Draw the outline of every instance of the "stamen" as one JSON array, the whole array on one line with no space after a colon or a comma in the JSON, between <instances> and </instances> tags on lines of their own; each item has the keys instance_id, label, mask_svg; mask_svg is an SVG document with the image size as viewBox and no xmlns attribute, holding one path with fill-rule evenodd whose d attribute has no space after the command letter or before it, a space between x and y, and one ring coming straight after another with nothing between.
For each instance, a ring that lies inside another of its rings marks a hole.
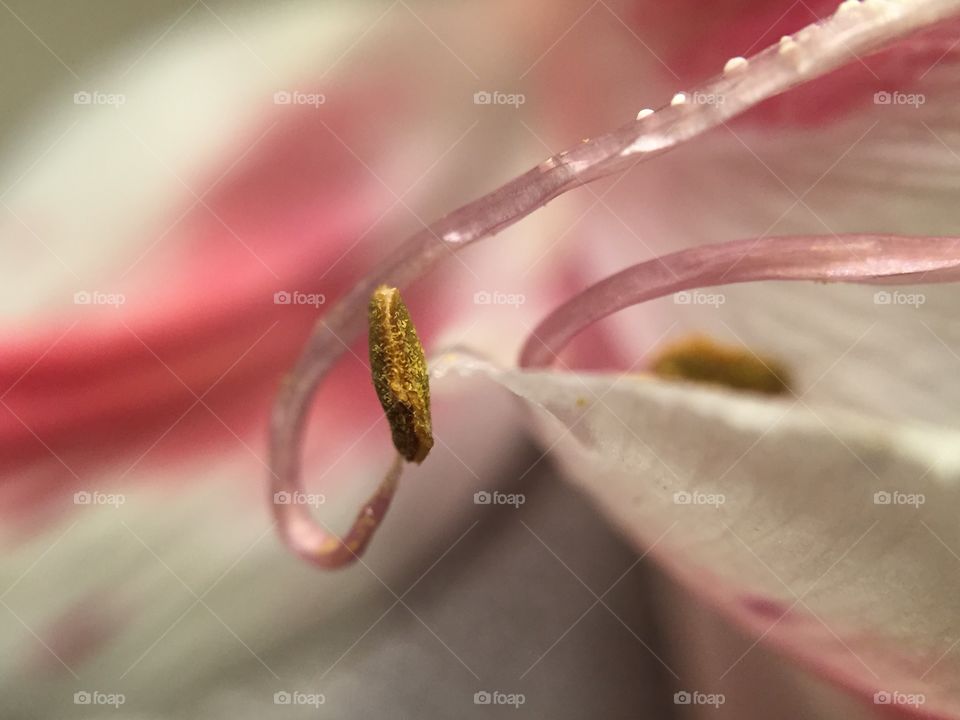
<instances>
[{"instance_id":1,"label":"stamen","mask_svg":"<svg viewBox=\"0 0 960 720\"><path fill-rule=\"evenodd\" d=\"M375 390L389 422L395 447L406 460L420 464L433 446L430 411L429 378L424 352L406 307L402 300L398 289L383 285L377 288L371 298L369 309L369 353Z\"/></svg>"},{"instance_id":2,"label":"stamen","mask_svg":"<svg viewBox=\"0 0 960 720\"><path fill-rule=\"evenodd\" d=\"M737 390L751 391L773 395L789 392L788 372L781 363L771 358L759 356L748 349L720 344L703 335L696 335L667 346L660 351L650 365L650 371L662 378L672 380L683 380L724 386Z\"/></svg>"}]
</instances>

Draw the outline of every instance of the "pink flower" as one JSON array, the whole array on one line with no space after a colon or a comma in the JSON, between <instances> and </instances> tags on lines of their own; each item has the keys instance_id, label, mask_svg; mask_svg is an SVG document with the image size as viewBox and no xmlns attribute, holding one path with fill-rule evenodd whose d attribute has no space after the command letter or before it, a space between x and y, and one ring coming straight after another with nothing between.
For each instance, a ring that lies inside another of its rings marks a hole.
<instances>
[{"instance_id":1,"label":"pink flower","mask_svg":"<svg viewBox=\"0 0 960 720\"><path fill-rule=\"evenodd\" d=\"M9 537L4 604L20 634L4 641L11 672L48 672L49 700L23 694L35 716L61 712L72 692L122 692L147 713L171 716L181 695L204 696L210 716L276 704L260 688L225 698L206 689L241 659L283 683L315 652L334 659L324 677L366 636L348 617L380 588L406 587L471 531L472 494L492 492L521 463L521 423L639 553L656 560L683 589L664 590L665 604L708 606L724 618L704 633L742 634L738 651L710 640L667 643L678 656L659 660L677 681L678 703L738 717L773 707L756 699L755 658L785 657L777 683L792 683L794 661L868 702L945 718L959 713L949 598L958 540L949 521L956 475L951 290L926 284L955 279L951 181L956 176L950 96L956 2L869 0L840 7L720 4L708 17L692 4L440 10L399 3L371 16L356 8L298 6L272 19L197 8L210 22L199 41L178 37L115 60L118 70L58 95L19 159L6 164L3 231L22 253L7 283L27 281L8 301L14 338L4 346L1 438ZM369 386L362 336L369 292L384 280L402 286L433 367L436 446L427 461L403 478L394 506L359 566L325 576L282 550L264 508L264 495L290 548L316 560L323 542L340 537L390 460L388 432ZM784 362L797 382L787 400L636 378L668 338L695 329ZM840 287L758 280L911 281L912 288ZM354 679L375 682L346 664L326 680L331 697ZM266 457L266 420L275 389L283 384L274 415L272 459ZM298 652L295 643L316 622L316 649ZM549 156L496 193L449 212ZM679 294L587 325L635 302ZM493 232L504 236L475 250L453 253ZM814 694L797 697L814 717ZM405 287L434 265L428 281ZM182 672L187 657L201 679Z\"/></svg>"}]
</instances>

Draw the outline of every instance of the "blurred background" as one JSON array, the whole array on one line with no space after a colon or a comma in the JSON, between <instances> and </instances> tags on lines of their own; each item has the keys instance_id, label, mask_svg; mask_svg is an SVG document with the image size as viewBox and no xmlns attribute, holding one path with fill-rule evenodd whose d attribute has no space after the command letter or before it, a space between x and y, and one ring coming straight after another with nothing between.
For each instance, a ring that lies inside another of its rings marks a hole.
<instances>
[{"instance_id":1,"label":"blurred background","mask_svg":"<svg viewBox=\"0 0 960 720\"><path fill-rule=\"evenodd\" d=\"M326 308L404 237L583 137L613 128L718 70L730 51L746 54L817 17L822 5L757 3L757 28L735 24L746 3L662 6L643 2L289 2L0 0L0 243L2 247L0 394L3 548L0 566L0 701L3 718L476 717L629 718L762 717L781 707L804 719L866 712L718 619L624 543L525 435L522 412L502 392L454 383L435 389L436 448L429 461L405 474L396 503L363 564L328 575L305 565L283 548L272 525L266 482L265 426L274 390ZM463 342L510 363L528 330L558 301L616 268L706 238L717 240L816 225L800 206L782 212L795 180L802 191L822 170L807 152L798 175L781 172L797 147L818 148L802 132L788 145L744 126L753 154L729 136L662 162L655 178L610 179L571 194L495 238L448 260L409 291L409 305L430 351ZM341 529L390 462L389 434L369 385L365 347L358 342L319 393L306 450L306 479L323 522ZM669 325L663 315L627 314L575 342L563 361L577 368L628 367ZM691 689L725 694L721 708L678 705L674 694ZM828 216L816 203L836 190L827 181L806 199L839 227L862 199ZM522 493L520 507L476 505L475 492ZM494 692L512 698L506 707L486 704ZM872 205L875 223L886 228L885 208ZM725 27L738 30L708 52Z\"/></svg>"}]
</instances>

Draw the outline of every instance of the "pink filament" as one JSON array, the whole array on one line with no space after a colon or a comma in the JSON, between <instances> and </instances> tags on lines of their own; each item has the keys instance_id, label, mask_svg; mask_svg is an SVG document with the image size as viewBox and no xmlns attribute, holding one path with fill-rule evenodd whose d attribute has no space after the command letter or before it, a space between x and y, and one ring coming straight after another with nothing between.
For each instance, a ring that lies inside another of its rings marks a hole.
<instances>
[{"instance_id":1,"label":"pink filament","mask_svg":"<svg viewBox=\"0 0 960 720\"><path fill-rule=\"evenodd\" d=\"M527 368L548 367L572 338L595 322L622 309L670 294L699 288L765 280L903 284L960 281L960 238L913 237L866 235L835 236L804 236L740 240L684 250L632 266L591 286L556 309L536 327L526 341L520 355L519 366Z\"/></svg>"},{"instance_id":2,"label":"pink filament","mask_svg":"<svg viewBox=\"0 0 960 720\"><path fill-rule=\"evenodd\" d=\"M402 458L398 453L384 478L371 496L360 509L350 529L342 539L331 532L319 533L314 520L303 512L300 505L287 503L274 502L275 516L288 542L304 558L325 569L336 569L353 563L362 555L386 513L396 490L403 464Z\"/></svg>"}]
</instances>

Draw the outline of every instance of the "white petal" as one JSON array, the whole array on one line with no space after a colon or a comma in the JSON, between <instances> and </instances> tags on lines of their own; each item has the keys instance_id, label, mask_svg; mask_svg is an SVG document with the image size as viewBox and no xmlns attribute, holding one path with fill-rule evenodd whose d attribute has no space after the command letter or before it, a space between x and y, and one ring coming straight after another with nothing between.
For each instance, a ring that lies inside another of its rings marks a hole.
<instances>
[{"instance_id":1,"label":"white petal","mask_svg":"<svg viewBox=\"0 0 960 720\"><path fill-rule=\"evenodd\" d=\"M438 362L438 372L474 372L493 377L535 409L544 447L562 462L569 475L640 550L650 550L683 583L745 628L837 683L867 697L878 691L925 694L924 711L960 712L959 655L951 651L958 638L953 599L960 588L960 535L955 519L960 502L960 433L931 426L897 424L790 400L777 401L632 376L504 371L456 354Z\"/></svg>"}]
</instances>

